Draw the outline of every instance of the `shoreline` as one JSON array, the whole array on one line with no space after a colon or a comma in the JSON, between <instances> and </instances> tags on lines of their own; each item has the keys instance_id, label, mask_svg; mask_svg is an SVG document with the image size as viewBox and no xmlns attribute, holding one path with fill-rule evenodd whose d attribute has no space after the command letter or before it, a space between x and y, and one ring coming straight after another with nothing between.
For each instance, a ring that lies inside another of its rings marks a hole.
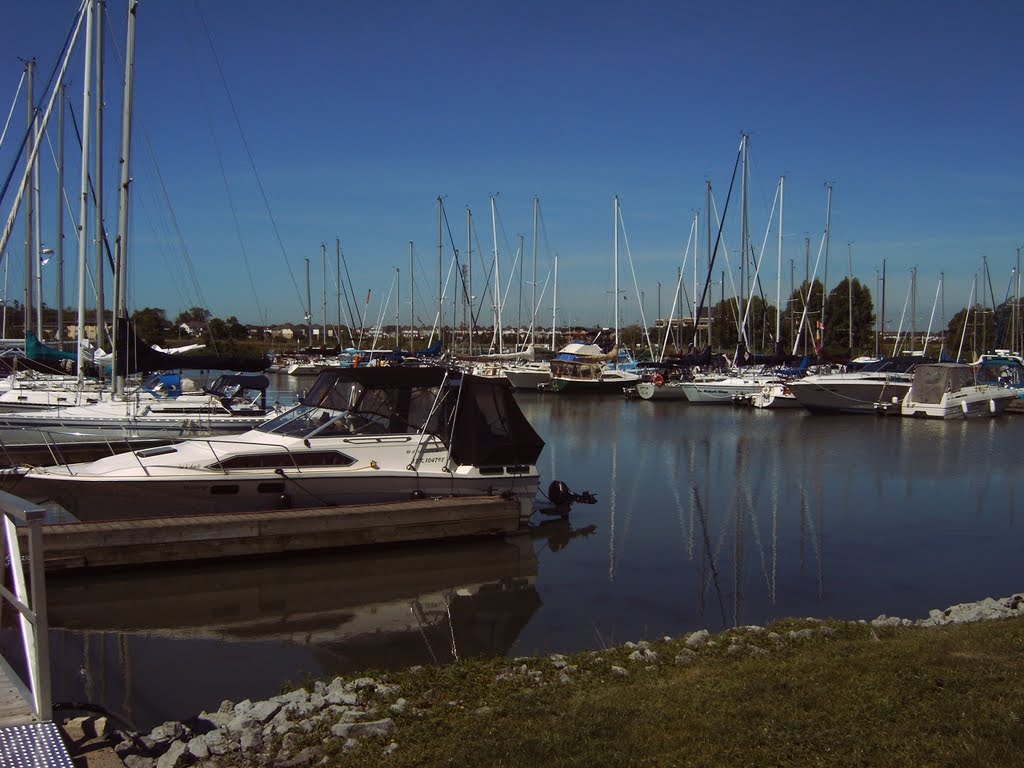
<instances>
[{"instance_id":1,"label":"shoreline","mask_svg":"<svg viewBox=\"0 0 1024 768\"><path fill-rule=\"evenodd\" d=\"M236 764L296 768L319 764L327 752L356 750L365 744L380 743L383 757L401 749L401 723L413 710L391 672L377 677L334 678L259 701L223 702L216 712L202 712L187 720L166 722L145 733L115 729L108 718L101 716L76 717L64 721L70 752L93 757L88 766L124 766L128 768L211 768ZM611 678L630 678L635 668L650 669L662 665L692 665L704 654L723 652L729 656L768 656L796 643L833 636L842 626L867 627L877 641L876 629L930 628L1024 617L1024 591L1002 598L989 598L930 611L928 617L916 620L881 615L871 620L835 621L812 618L786 620L775 624L806 624L782 633L757 626L736 627L713 636L706 628L677 638L626 643L617 648L499 660L501 669L493 681L527 686L551 684L572 685L586 677L581 658L589 665L603 665ZM610 663L607 656L616 654L625 658L625 663ZM410 667L405 673L420 674L424 667ZM475 713L487 714L482 706Z\"/></svg>"}]
</instances>

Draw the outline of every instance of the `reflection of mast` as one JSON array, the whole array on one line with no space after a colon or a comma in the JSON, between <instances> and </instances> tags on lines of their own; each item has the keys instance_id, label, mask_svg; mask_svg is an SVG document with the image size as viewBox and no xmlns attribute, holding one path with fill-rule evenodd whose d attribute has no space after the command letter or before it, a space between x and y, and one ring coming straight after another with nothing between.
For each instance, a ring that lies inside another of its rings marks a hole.
<instances>
[{"instance_id":1,"label":"reflection of mast","mask_svg":"<svg viewBox=\"0 0 1024 768\"><path fill-rule=\"evenodd\" d=\"M707 516L703 505L701 501L699 491L695 482L691 482L691 493L692 503L701 525L703 540L701 566L701 581L699 593L700 597L700 612L702 616L705 608L704 596L708 585L705 568L710 570L711 578L718 600L723 626L727 624L723 597L720 585L717 569L708 531Z\"/></svg>"},{"instance_id":2,"label":"reflection of mast","mask_svg":"<svg viewBox=\"0 0 1024 768\"><path fill-rule=\"evenodd\" d=\"M614 574L616 562L615 549L616 523L617 479L617 442L612 442L611 476L609 490L610 521L609 532L609 582L614 581Z\"/></svg>"}]
</instances>

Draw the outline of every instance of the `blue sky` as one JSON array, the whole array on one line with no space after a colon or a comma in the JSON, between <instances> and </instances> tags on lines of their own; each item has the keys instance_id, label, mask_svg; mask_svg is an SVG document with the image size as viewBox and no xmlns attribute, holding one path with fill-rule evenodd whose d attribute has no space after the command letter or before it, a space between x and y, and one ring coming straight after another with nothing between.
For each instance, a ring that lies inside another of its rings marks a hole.
<instances>
[{"instance_id":1,"label":"blue sky","mask_svg":"<svg viewBox=\"0 0 1024 768\"><path fill-rule=\"evenodd\" d=\"M752 241L760 247L779 175L786 175L783 287L788 292L791 258L802 277L805 238L811 239L812 264L825 224L825 183L834 184L829 288L842 278L851 252L855 274L873 289L884 258L889 272L887 319L897 323L912 267L918 269L918 318L927 321L940 272L945 274L945 316L966 304L973 279L987 256L996 298L1002 300L1024 236L1024 158L1018 140L1024 109L1019 43L1024 7L1020 2L695 3L527 2L179 2L142 0L138 20L130 292L132 307L161 306L171 317L194 304L246 322L302 321L306 258L311 259L314 319L321 319L321 242L328 244L328 270L333 273L335 238L340 238L358 304L372 291L368 313L374 322L389 294L387 320L394 318L396 269L400 271L402 323L409 315L409 240L414 242L416 316L429 324L437 293L437 196L442 196L456 246L465 259L467 206L485 257L493 257L490 197L496 194L503 283L523 234L532 278L532 199L539 197L542 221L537 282L546 280L554 253L559 257L559 323L612 323L613 197L619 195L629 248L619 240L622 323L639 321L634 270L649 320L657 313L658 282L665 315L695 209L701 211L703 273L704 181L710 179L721 212L741 133L750 133L750 221ZM35 56L48 74L77 7L73 0L7 3L0 35L0 115L5 119L23 69L17 57ZM105 198L115 200L125 1L109 0ZM10 294L19 298L24 258L23 225L10 243ZM25 116L21 101L0 158L6 176ZM52 242L54 191L43 189L43 242ZM75 112L81 113L81 56L75 55L70 76ZM77 217L77 158L68 141L69 194ZM772 297L776 271L773 229L763 274ZM517 274L503 316L514 323L519 314ZM737 206L726 223L726 242L739 245ZM484 268L474 243L474 293L481 295ZM329 276L329 316L336 317L333 276ZM540 322L551 323L550 284ZM446 270L453 253L446 232L443 256ZM47 149L43 182L53 175Z\"/></svg>"}]
</instances>

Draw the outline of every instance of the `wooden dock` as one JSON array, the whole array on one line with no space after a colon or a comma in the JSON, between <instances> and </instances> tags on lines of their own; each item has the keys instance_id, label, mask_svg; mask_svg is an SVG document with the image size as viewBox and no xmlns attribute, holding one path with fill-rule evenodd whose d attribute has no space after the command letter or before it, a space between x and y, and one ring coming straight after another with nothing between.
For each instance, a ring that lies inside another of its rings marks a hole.
<instances>
[{"instance_id":1,"label":"wooden dock","mask_svg":"<svg viewBox=\"0 0 1024 768\"><path fill-rule=\"evenodd\" d=\"M52 525L42 527L45 567L49 570L203 560L391 543L511 534L521 529L521 504L498 497L460 497L338 507L325 507L245 513L213 514Z\"/></svg>"},{"instance_id":2,"label":"wooden dock","mask_svg":"<svg viewBox=\"0 0 1024 768\"><path fill-rule=\"evenodd\" d=\"M0 657L0 727L29 724L40 722L34 713L31 701L31 694L7 663Z\"/></svg>"}]
</instances>

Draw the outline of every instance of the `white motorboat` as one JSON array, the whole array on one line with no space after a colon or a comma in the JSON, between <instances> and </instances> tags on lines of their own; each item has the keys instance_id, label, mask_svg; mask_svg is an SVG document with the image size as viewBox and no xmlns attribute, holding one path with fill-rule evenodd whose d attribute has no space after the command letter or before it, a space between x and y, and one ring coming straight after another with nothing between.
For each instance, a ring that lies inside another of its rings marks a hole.
<instances>
[{"instance_id":1,"label":"white motorboat","mask_svg":"<svg viewBox=\"0 0 1024 768\"><path fill-rule=\"evenodd\" d=\"M0 487L35 502L53 501L82 521L395 501L421 497L504 494L519 501L524 517L530 515L538 484L537 460L544 444L519 408L507 382L495 382L439 367L369 367L323 371L302 403L247 433L216 439L193 440L107 457L94 462L7 470L0 473Z\"/></svg>"},{"instance_id":2,"label":"white motorboat","mask_svg":"<svg viewBox=\"0 0 1024 768\"><path fill-rule=\"evenodd\" d=\"M789 386L796 400L804 407L813 413L875 414L877 403L892 403L901 401L909 389L913 378L912 368L922 362L921 358L909 357L905 358L889 358L870 363L859 369L835 373L812 374L791 382Z\"/></svg>"},{"instance_id":3,"label":"white motorboat","mask_svg":"<svg viewBox=\"0 0 1024 768\"><path fill-rule=\"evenodd\" d=\"M88 447L121 451L187 438L234 434L250 430L280 410L267 404L266 391L270 381L263 375L223 374L209 388L175 395L173 385L167 390L160 387L178 378L176 374L151 377L152 386L145 386L132 395L90 404L22 412L0 413L0 452L12 463L40 459L52 452L52 460L61 461L63 449L70 448L80 451Z\"/></svg>"},{"instance_id":4,"label":"white motorboat","mask_svg":"<svg viewBox=\"0 0 1024 768\"><path fill-rule=\"evenodd\" d=\"M905 416L957 419L1000 415L1016 397L1017 391L998 384L978 383L973 366L957 363L919 364L914 371L912 384L899 406L899 412Z\"/></svg>"},{"instance_id":5,"label":"white motorboat","mask_svg":"<svg viewBox=\"0 0 1024 768\"><path fill-rule=\"evenodd\" d=\"M779 380L778 374L745 372L737 375L721 377L698 378L692 381L681 382L680 386L690 403L711 404L730 404L747 401L755 394L761 392L764 386Z\"/></svg>"}]
</instances>

